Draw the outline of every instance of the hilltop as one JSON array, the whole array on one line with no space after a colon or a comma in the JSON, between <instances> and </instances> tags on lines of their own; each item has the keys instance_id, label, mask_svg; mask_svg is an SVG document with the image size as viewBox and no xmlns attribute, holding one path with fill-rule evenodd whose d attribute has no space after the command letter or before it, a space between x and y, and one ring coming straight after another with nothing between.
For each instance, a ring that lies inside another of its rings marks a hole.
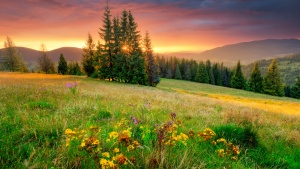
<instances>
[{"instance_id":1,"label":"hilltop","mask_svg":"<svg viewBox=\"0 0 300 169\"><path fill-rule=\"evenodd\" d=\"M300 54L296 54L294 55L290 55L283 57L281 57L277 58L279 68L283 82L287 85L292 85L294 84L296 79L300 74ZM272 61L272 59L269 59L267 60L264 59L262 60L257 61L259 65L260 70L263 76L265 75L268 69L268 68ZM254 61L253 63L243 66L243 71L246 77L249 78L253 67L254 65Z\"/></svg>"}]
</instances>

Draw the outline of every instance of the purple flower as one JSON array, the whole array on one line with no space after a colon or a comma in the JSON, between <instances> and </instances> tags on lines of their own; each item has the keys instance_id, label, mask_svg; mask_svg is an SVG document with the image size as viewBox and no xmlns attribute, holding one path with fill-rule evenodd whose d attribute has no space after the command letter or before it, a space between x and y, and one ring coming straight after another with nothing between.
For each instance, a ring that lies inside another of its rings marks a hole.
<instances>
[{"instance_id":1,"label":"purple flower","mask_svg":"<svg viewBox=\"0 0 300 169\"><path fill-rule=\"evenodd\" d=\"M71 83L67 83L66 86L67 88L71 88L72 87Z\"/></svg>"}]
</instances>

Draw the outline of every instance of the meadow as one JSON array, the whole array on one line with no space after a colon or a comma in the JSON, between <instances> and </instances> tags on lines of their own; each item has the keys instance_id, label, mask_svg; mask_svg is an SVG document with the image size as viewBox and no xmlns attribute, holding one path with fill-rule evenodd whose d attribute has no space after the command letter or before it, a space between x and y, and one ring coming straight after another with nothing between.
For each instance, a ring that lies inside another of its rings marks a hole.
<instances>
[{"instance_id":1,"label":"meadow","mask_svg":"<svg viewBox=\"0 0 300 169\"><path fill-rule=\"evenodd\" d=\"M0 79L0 168L147 168L300 168L300 101L295 99L280 97L276 97L228 88L178 80L162 79L157 87L151 87L126 84L75 76L48 75L31 73L27 74L1 72Z\"/></svg>"}]
</instances>

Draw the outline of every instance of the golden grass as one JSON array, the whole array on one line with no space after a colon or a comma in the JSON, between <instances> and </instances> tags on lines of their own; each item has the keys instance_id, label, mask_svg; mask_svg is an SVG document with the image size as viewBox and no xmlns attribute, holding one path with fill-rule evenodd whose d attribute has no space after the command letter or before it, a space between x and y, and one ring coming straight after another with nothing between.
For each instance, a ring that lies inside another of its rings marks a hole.
<instances>
[{"instance_id":1,"label":"golden grass","mask_svg":"<svg viewBox=\"0 0 300 169\"><path fill-rule=\"evenodd\" d=\"M28 73L24 74L20 73L4 72L6 73L0 73L0 78L4 78L17 79L61 79L71 77L69 76L63 76L55 74L46 74L32 73Z\"/></svg>"}]
</instances>

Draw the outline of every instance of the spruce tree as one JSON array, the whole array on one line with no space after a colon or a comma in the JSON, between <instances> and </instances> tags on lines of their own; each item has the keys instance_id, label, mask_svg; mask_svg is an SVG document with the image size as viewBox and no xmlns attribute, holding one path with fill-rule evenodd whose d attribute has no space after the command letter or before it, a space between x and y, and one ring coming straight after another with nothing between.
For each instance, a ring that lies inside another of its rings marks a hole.
<instances>
[{"instance_id":1,"label":"spruce tree","mask_svg":"<svg viewBox=\"0 0 300 169\"><path fill-rule=\"evenodd\" d=\"M146 85L145 84L147 83L145 67L145 59L142 53L142 51L140 45L140 35L138 30L137 32L137 23L136 23L132 14L130 10L128 13L128 47L130 56L129 57L129 63L128 61L129 68L128 72L129 78L129 83Z\"/></svg>"},{"instance_id":2,"label":"spruce tree","mask_svg":"<svg viewBox=\"0 0 300 169\"><path fill-rule=\"evenodd\" d=\"M251 75L250 74L249 85L250 91L261 93L262 91L262 86L263 88L262 82L263 84L263 79L261 75L261 73L259 69L258 63L256 62L253 67Z\"/></svg>"},{"instance_id":3,"label":"spruce tree","mask_svg":"<svg viewBox=\"0 0 300 169\"><path fill-rule=\"evenodd\" d=\"M174 76L175 79L182 80L182 78L180 69L179 64L177 64L175 72L175 78Z\"/></svg>"},{"instance_id":4,"label":"spruce tree","mask_svg":"<svg viewBox=\"0 0 300 169\"><path fill-rule=\"evenodd\" d=\"M199 64L197 72L195 79L196 82L205 83L209 83L209 78L207 70L205 65L203 61L202 60Z\"/></svg>"},{"instance_id":5,"label":"spruce tree","mask_svg":"<svg viewBox=\"0 0 300 169\"><path fill-rule=\"evenodd\" d=\"M94 65L95 59L95 43L94 43L91 35L89 32L88 37L88 38L86 42L86 45L83 49L82 60L81 64L82 62L83 69L84 71L87 75L89 78L95 71Z\"/></svg>"},{"instance_id":6,"label":"spruce tree","mask_svg":"<svg viewBox=\"0 0 300 169\"><path fill-rule=\"evenodd\" d=\"M100 60L99 71L100 78L104 79L108 78L109 80L113 80L113 59L113 36L112 29L113 31L113 26L111 21L111 17L110 10L108 6L106 6L105 9L104 15L102 20L103 22L102 28L100 28L100 30L99 34L104 43L102 47L101 55L99 56Z\"/></svg>"},{"instance_id":7,"label":"spruce tree","mask_svg":"<svg viewBox=\"0 0 300 169\"><path fill-rule=\"evenodd\" d=\"M158 67L155 62L153 55L153 53L151 41L148 31L146 31L146 33L145 37L143 41L144 48L145 62L146 71L148 83L148 85L152 86L156 86L159 82L160 80L159 76Z\"/></svg>"},{"instance_id":8,"label":"spruce tree","mask_svg":"<svg viewBox=\"0 0 300 169\"><path fill-rule=\"evenodd\" d=\"M37 65L38 65L39 72L44 72L42 73L50 74L55 73L55 65L53 61L47 54L47 50L45 45L43 44L41 44L41 52L40 56L37 61Z\"/></svg>"},{"instance_id":9,"label":"spruce tree","mask_svg":"<svg viewBox=\"0 0 300 169\"><path fill-rule=\"evenodd\" d=\"M300 76L298 76L297 79L296 83L292 86L290 92L290 96L294 98L298 98L299 100L300 96Z\"/></svg>"},{"instance_id":10,"label":"spruce tree","mask_svg":"<svg viewBox=\"0 0 300 169\"><path fill-rule=\"evenodd\" d=\"M185 80L191 81L192 79L191 69L189 64L187 64L187 68L186 69L185 74L184 77L185 75Z\"/></svg>"},{"instance_id":11,"label":"spruce tree","mask_svg":"<svg viewBox=\"0 0 300 169\"><path fill-rule=\"evenodd\" d=\"M237 65L232 78L230 83L232 88L240 89L244 89L245 91L246 87L246 81L242 72L241 67L240 61L238 61Z\"/></svg>"},{"instance_id":12,"label":"spruce tree","mask_svg":"<svg viewBox=\"0 0 300 169\"><path fill-rule=\"evenodd\" d=\"M278 96L283 96L284 94L284 89L283 84L281 79L279 70L278 66L277 61L275 58L270 65L268 69L268 71L263 81L263 89L264 93L271 95Z\"/></svg>"},{"instance_id":13,"label":"spruce tree","mask_svg":"<svg viewBox=\"0 0 300 169\"><path fill-rule=\"evenodd\" d=\"M4 43L4 49L2 50L2 54L3 66L4 70L15 72L28 72L28 70L25 63L22 58L21 55L17 49L12 39L13 38L11 38L7 36L6 39L6 41Z\"/></svg>"},{"instance_id":14,"label":"spruce tree","mask_svg":"<svg viewBox=\"0 0 300 169\"><path fill-rule=\"evenodd\" d=\"M68 66L66 61L62 53L61 53L58 64L58 73L63 75L67 74L68 70Z\"/></svg>"},{"instance_id":15,"label":"spruce tree","mask_svg":"<svg viewBox=\"0 0 300 169\"><path fill-rule=\"evenodd\" d=\"M215 85L223 86L222 85L222 78L221 69L218 63L214 63L212 67L213 77L214 75Z\"/></svg>"},{"instance_id":16,"label":"spruce tree","mask_svg":"<svg viewBox=\"0 0 300 169\"><path fill-rule=\"evenodd\" d=\"M214 76L212 70L211 64L210 60L207 60L206 63L206 68L209 78L209 83L215 85L215 81Z\"/></svg>"}]
</instances>

